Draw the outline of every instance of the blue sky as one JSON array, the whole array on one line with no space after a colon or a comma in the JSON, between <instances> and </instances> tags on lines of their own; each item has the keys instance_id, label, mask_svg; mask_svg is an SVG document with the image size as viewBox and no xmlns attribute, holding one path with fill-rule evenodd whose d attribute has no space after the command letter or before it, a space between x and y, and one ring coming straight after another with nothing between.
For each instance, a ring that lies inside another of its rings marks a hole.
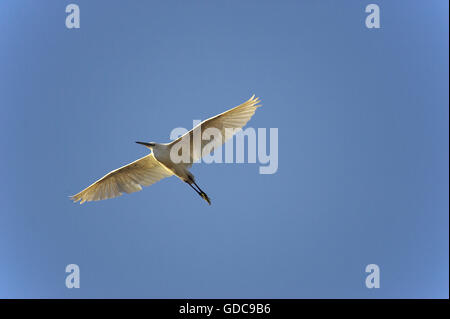
<instances>
[{"instance_id":1,"label":"blue sky","mask_svg":"<svg viewBox=\"0 0 450 319\"><path fill-rule=\"evenodd\" d=\"M65 27L67 1L1 1L0 6L0 64L1 146L0 297L13 298L433 298L448 298L449 275L449 186L448 1L380 1L381 29L366 29L365 1L72 1L81 7L81 29L70 30ZM279 169L275 175L259 175L259 164L195 164L192 171L213 202L211 207L174 176L141 191L115 199L78 205L67 199L106 173L146 154L147 150L133 142L137 140L167 142L173 127L191 127L193 119L204 119L247 100L254 92L264 103L249 123L254 128L279 128ZM380 266L381 289L365 288L365 265L374 263ZM65 266L78 263L81 273L80 289L65 288Z\"/></svg>"}]
</instances>

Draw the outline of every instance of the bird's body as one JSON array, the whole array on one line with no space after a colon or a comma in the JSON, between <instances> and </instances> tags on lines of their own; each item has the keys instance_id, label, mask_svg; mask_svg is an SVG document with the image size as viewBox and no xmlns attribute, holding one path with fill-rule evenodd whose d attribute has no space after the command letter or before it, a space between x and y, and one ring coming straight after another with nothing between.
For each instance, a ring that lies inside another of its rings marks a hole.
<instances>
[{"instance_id":1,"label":"bird's body","mask_svg":"<svg viewBox=\"0 0 450 319\"><path fill-rule=\"evenodd\" d=\"M211 204L209 197L201 189L197 184L193 175L189 170L193 163L200 159L205 153L204 149L207 144L214 143L207 151L208 153L232 137L226 129L241 129L250 119L258 106L259 99L253 96L249 100L238 106L204 121L179 138L169 143L157 143L137 142L152 150L150 154L122 167L112 171L79 193L71 197L75 202L96 201L116 197L126 193L131 193L141 190L143 186L148 186L166 177L174 175L191 186L201 197ZM201 140L197 144L194 140L197 135L208 129L215 129L220 134L220 140Z\"/></svg>"},{"instance_id":2,"label":"bird's body","mask_svg":"<svg viewBox=\"0 0 450 319\"><path fill-rule=\"evenodd\" d=\"M182 180L187 182L191 179L193 179L193 175L188 171L189 165L182 163L174 163L171 159L170 153L172 146L170 143L164 144L154 143L152 149L154 157L171 172Z\"/></svg>"}]
</instances>

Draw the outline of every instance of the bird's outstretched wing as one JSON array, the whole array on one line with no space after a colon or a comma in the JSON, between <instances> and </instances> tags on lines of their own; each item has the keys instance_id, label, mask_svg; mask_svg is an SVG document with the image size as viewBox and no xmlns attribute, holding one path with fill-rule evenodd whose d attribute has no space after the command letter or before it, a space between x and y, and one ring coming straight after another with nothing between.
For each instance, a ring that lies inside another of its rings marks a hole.
<instances>
[{"instance_id":1,"label":"bird's outstretched wing","mask_svg":"<svg viewBox=\"0 0 450 319\"><path fill-rule=\"evenodd\" d=\"M152 153L127 165L112 171L82 191L70 198L75 202L80 201L81 204L87 201L94 201L112 198L122 195L124 193L130 193L139 191L143 188L141 186L148 186L166 177L173 175L172 173L159 163L153 155Z\"/></svg>"},{"instance_id":2,"label":"bird's outstretched wing","mask_svg":"<svg viewBox=\"0 0 450 319\"><path fill-rule=\"evenodd\" d=\"M169 144L170 146L181 145L180 143L188 143L190 150L190 161L187 166L191 165L207 153L209 154L214 148L220 146L232 137L240 129L245 126L254 114L257 107L261 107L257 104L261 101L253 95L250 99L242 104L222 113L208 119L200 123L191 130ZM205 140L202 139L202 133L208 135L207 128L216 128L221 134L221 140L217 140L211 141L207 139ZM194 146L194 138L199 136L200 146ZM210 143L213 145L204 151L204 147ZM229 134L233 130L235 131L231 134Z\"/></svg>"}]
</instances>

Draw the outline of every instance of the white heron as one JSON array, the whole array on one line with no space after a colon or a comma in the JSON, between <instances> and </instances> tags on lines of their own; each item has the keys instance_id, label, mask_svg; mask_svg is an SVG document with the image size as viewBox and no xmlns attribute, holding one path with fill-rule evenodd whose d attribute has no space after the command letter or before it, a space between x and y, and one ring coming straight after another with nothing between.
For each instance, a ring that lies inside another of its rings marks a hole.
<instances>
[{"instance_id":1,"label":"white heron","mask_svg":"<svg viewBox=\"0 0 450 319\"><path fill-rule=\"evenodd\" d=\"M182 136L169 143L141 142L135 142L145 146L152 151L149 155L143 157L129 164L112 171L91 185L75 195L71 196L72 200L81 204L87 201L97 201L116 197L126 193L132 193L142 190L142 186L149 186L166 177L175 175L191 187L211 206L211 201L204 191L198 186L193 175L189 170L193 163L201 158L205 153L195 151L194 146L194 137L203 130L210 128L216 128L221 134L221 140L217 141L209 151L210 152L215 148L224 143L233 136L229 134L227 129L234 129L233 134L244 126L251 118L254 114L260 100L253 95L250 99L242 104L222 113L208 119L200 123L191 130ZM182 143L187 140L189 152L189 161L177 163L171 159L171 151L177 143ZM202 151L210 141L206 141L201 139L200 146Z\"/></svg>"}]
</instances>

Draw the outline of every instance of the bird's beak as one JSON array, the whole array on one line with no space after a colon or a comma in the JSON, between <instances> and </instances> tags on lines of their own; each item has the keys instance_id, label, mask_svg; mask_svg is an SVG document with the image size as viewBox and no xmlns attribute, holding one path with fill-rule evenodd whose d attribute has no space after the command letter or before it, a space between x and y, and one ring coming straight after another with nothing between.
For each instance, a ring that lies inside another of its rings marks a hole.
<instances>
[{"instance_id":1,"label":"bird's beak","mask_svg":"<svg viewBox=\"0 0 450 319\"><path fill-rule=\"evenodd\" d=\"M136 141L137 144L140 144L145 146L149 148L155 146L151 143L143 142Z\"/></svg>"}]
</instances>

